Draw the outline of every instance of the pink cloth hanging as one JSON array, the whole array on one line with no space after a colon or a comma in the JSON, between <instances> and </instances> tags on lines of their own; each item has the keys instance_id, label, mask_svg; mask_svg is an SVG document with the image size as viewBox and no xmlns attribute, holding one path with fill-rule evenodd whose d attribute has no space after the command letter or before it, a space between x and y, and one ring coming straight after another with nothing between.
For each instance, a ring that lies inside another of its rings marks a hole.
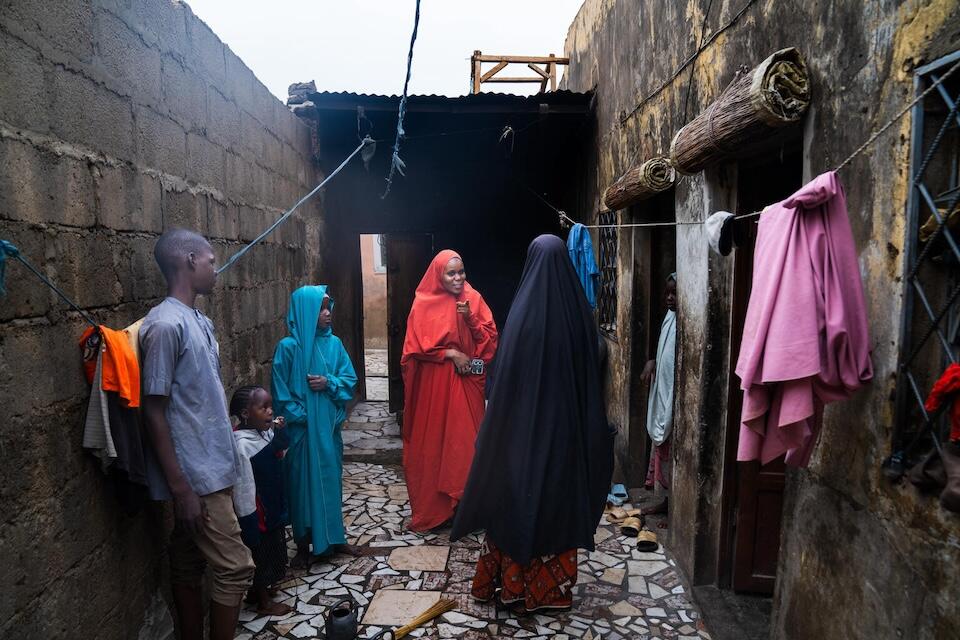
<instances>
[{"instance_id":1,"label":"pink cloth hanging","mask_svg":"<svg viewBox=\"0 0 960 640\"><path fill-rule=\"evenodd\" d=\"M834 171L820 175L784 201L767 207L760 219L756 243L752 287L736 370L744 395L737 460L758 460L765 465L785 453L788 466L806 467L819 432L824 404L847 398L873 378L871 351L861 278L842 186Z\"/></svg>"}]
</instances>

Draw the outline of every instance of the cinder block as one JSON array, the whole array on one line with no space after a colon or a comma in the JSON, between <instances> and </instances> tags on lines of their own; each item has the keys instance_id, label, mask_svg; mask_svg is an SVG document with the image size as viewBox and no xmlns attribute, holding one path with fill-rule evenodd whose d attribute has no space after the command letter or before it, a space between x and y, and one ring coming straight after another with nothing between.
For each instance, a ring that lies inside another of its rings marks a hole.
<instances>
[{"instance_id":1,"label":"cinder block","mask_svg":"<svg viewBox=\"0 0 960 640\"><path fill-rule=\"evenodd\" d=\"M224 44L224 52L226 68L226 82L224 86L225 94L229 97L242 109L252 109L254 102L254 86L257 81L253 73L233 51L228 46Z\"/></svg>"},{"instance_id":2,"label":"cinder block","mask_svg":"<svg viewBox=\"0 0 960 640\"><path fill-rule=\"evenodd\" d=\"M225 68L224 47L221 41L205 23L195 16L191 15L187 20L187 36L189 44L189 64L194 67L207 80L218 86L222 86L225 81Z\"/></svg>"},{"instance_id":3,"label":"cinder block","mask_svg":"<svg viewBox=\"0 0 960 640\"><path fill-rule=\"evenodd\" d=\"M159 50L144 44L139 35L129 28L126 23L108 12L100 11L97 16L96 39L96 64L107 74L124 87L128 95L135 96L137 101L155 105L159 102L161 95L161 60Z\"/></svg>"},{"instance_id":4,"label":"cinder block","mask_svg":"<svg viewBox=\"0 0 960 640\"><path fill-rule=\"evenodd\" d=\"M269 223L261 210L245 205L239 207L240 223L240 237L242 241L249 242L262 232Z\"/></svg>"},{"instance_id":5,"label":"cinder block","mask_svg":"<svg viewBox=\"0 0 960 640\"><path fill-rule=\"evenodd\" d=\"M129 99L120 96L80 73L57 66L52 72L52 110L50 124L52 131L65 141L81 144L89 148L123 160L132 160L134 156L133 115Z\"/></svg>"},{"instance_id":6,"label":"cinder block","mask_svg":"<svg viewBox=\"0 0 960 640\"><path fill-rule=\"evenodd\" d=\"M283 158L283 146L279 139L271 135L266 135L264 143L264 154L260 161L261 166L280 174L284 173L282 164Z\"/></svg>"},{"instance_id":7,"label":"cinder block","mask_svg":"<svg viewBox=\"0 0 960 640\"><path fill-rule=\"evenodd\" d=\"M5 2L0 5L0 24L5 25L5 30L19 33L25 39L35 45L59 50L87 63L93 58L93 45L94 17L92 8L89 3L72 0L50 0L43 2Z\"/></svg>"},{"instance_id":8,"label":"cinder block","mask_svg":"<svg viewBox=\"0 0 960 640\"><path fill-rule=\"evenodd\" d=\"M253 86L253 103L251 106L251 112L263 125L268 130L276 133L277 127L275 105L280 102L278 98L271 93L267 88L259 79L255 79Z\"/></svg>"},{"instance_id":9,"label":"cinder block","mask_svg":"<svg viewBox=\"0 0 960 640\"><path fill-rule=\"evenodd\" d=\"M186 128L204 124L208 121L206 92L208 87L205 82L191 70L184 68L179 61L168 55L162 58L161 87L164 107L168 110L172 117Z\"/></svg>"},{"instance_id":10,"label":"cinder block","mask_svg":"<svg viewBox=\"0 0 960 640\"><path fill-rule=\"evenodd\" d=\"M223 191L232 199L248 203L255 203L259 197L254 173L257 166L238 155L227 151L225 155L226 163L226 184Z\"/></svg>"},{"instance_id":11,"label":"cinder block","mask_svg":"<svg viewBox=\"0 0 960 640\"><path fill-rule=\"evenodd\" d=\"M175 228L182 228L198 232L202 235L206 235L207 210L206 205L207 196L200 194L195 194L185 191L168 188L162 191L161 203L164 231Z\"/></svg>"},{"instance_id":12,"label":"cinder block","mask_svg":"<svg viewBox=\"0 0 960 640\"><path fill-rule=\"evenodd\" d=\"M314 154L311 129L305 124L301 122L297 118L298 122L296 129L296 134L292 139L288 141L294 148L297 153L304 161L312 159Z\"/></svg>"},{"instance_id":13,"label":"cinder block","mask_svg":"<svg viewBox=\"0 0 960 640\"><path fill-rule=\"evenodd\" d=\"M6 282L7 295L0 302L0 322L15 318L34 317L46 314L50 303L50 290L44 285L25 267L17 261L8 259ZM41 231L28 228L25 224L5 221L0 221L0 238L11 242L16 245L25 259L39 268L44 260L46 235Z\"/></svg>"},{"instance_id":14,"label":"cinder block","mask_svg":"<svg viewBox=\"0 0 960 640\"><path fill-rule=\"evenodd\" d=\"M240 111L234 103L223 95L219 89L209 85L207 101L209 113L207 132L211 140L227 149L235 149L239 147L241 138Z\"/></svg>"},{"instance_id":15,"label":"cinder block","mask_svg":"<svg viewBox=\"0 0 960 640\"><path fill-rule=\"evenodd\" d=\"M118 240L122 246L116 268L116 274L122 290L121 300L125 303L139 303L143 305L150 300L164 295L166 288L165 282L155 260L153 252L156 241L154 237L125 236ZM122 310L116 314L118 323L125 326L137 320L147 310L136 307Z\"/></svg>"},{"instance_id":16,"label":"cinder block","mask_svg":"<svg viewBox=\"0 0 960 640\"><path fill-rule=\"evenodd\" d=\"M140 162L149 167L177 176L184 176L186 172L187 149L186 144L186 133L176 122L148 107L137 106L136 111L136 134L137 154Z\"/></svg>"},{"instance_id":17,"label":"cinder block","mask_svg":"<svg viewBox=\"0 0 960 640\"><path fill-rule=\"evenodd\" d=\"M138 34L146 44L182 60L188 50L185 13L182 2L157 2L153 0L95 0L99 9L98 13L108 12L122 20L127 26Z\"/></svg>"},{"instance_id":18,"label":"cinder block","mask_svg":"<svg viewBox=\"0 0 960 640\"><path fill-rule=\"evenodd\" d=\"M116 237L102 233L70 233L60 232L50 237L47 243L48 252L46 264L47 272L63 291L82 308L114 305L122 301L122 291L117 276L116 266L120 260L120 250L122 246Z\"/></svg>"},{"instance_id":19,"label":"cinder block","mask_svg":"<svg viewBox=\"0 0 960 640\"><path fill-rule=\"evenodd\" d=\"M225 190L225 152L223 148L213 143L205 137L192 133L187 133L187 170L184 177L190 180L221 190Z\"/></svg>"},{"instance_id":20,"label":"cinder block","mask_svg":"<svg viewBox=\"0 0 960 640\"><path fill-rule=\"evenodd\" d=\"M78 319L51 325L9 326L4 328L3 339L0 343L0 362L7 363L9 375L2 376L4 389L16 389L17 393L5 394L7 411L13 416L30 416L35 418L56 405L69 402L79 403L83 397L87 395L88 387L82 372L78 340L85 327L84 323ZM5 439L7 447L11 444L10 439ZM59 424L64 424L62 415Z\"/></svg>"},{"instance_id":21,"label":"cinder block","mask_svg":"<svg viewBox=\"0 0 960 640\"><path fill-rule=\"evenodd\" d=\"M240 233L239 214L239 206L232 202L221 202L211 197L207 199L207 229L210 237L232 240L238 239Z\"/></svg>"},{"instance_id":22,"label":"cinder block","mask_svg":"<svg viewBox=\"0 0 960 640\"><path fill-rule=\"evenodd\" d=\"M0 166L5 167L0 173L0 217L40 224L50 222L83 227L93 225L95 220L95 205L93 180L87 165L79 161L38 149L25 143L8 139L0 139Z\"/></svg>"},{"instance_id":23,"label":"cinder block","mask_svg":"<svg viewBox=\"0 0 960 640\"><path fill-rule=\"evenodd\" d=\"M247 160L254 162L263 155L264 127L256 118L245 111L241 111L240 118L240 133L241 147Z\"/></svg>"},{"instance_id":24,"label":"cinder block","mask_svg":"<svg viewBox=\"0 0 960 640\"><path fill-rule=\"evenodd\" d=\"M49 127L50 96L46 89L41 56L32 48L0 31L0 67L3 71L0 75L0 117L18 127L45 133Z\"/></svg>"},{"instance_id":25,"label":"cinder block","mask_svg":"<svg viewBox=\"0 0 960 640\"><path fill-rule=\"evenodd\" d=\"M99 208L98 215L99 222L102 226L116 230L124 230L158 232L162 231L161 194L161 186L159 180L152 176L139 173L125 164L118 167L102 166L94 169Z\"/></svg>"}]
</instances>

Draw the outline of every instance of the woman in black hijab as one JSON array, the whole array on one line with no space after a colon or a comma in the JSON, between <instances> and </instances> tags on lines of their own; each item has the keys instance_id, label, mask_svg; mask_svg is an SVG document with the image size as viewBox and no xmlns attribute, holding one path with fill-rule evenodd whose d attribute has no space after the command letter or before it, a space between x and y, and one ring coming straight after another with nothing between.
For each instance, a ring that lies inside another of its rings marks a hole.
<instances>
[{"instance_id":1,"label":"woman in black hijab","mask_svg":"<svg viewBox=\"0 0 960 640\"><path fill-rule=\"evenodd\" d=\"M521 281L502 334L486 414L481 426L467 486L450 534L453 541L480 528L487 532L473 583L473 597L486 601L498 594L503 603L523 605L527 610L570 608L577 576L577 548L594 549L594 535L604 507L612 469L612 437L605 419L598 368L598 337L593 315L562 240L555 236L542 234L531 243Z\"/></svg>"}]
</instances>

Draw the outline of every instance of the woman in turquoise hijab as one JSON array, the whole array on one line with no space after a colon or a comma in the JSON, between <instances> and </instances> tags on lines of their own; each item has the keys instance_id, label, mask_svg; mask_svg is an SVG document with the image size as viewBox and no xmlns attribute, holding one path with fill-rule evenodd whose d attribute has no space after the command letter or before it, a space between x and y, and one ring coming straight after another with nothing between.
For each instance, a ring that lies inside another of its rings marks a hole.
<instances>
[{"instance_id":1,"label":"woman in turquoise hijab","mask_svg":"<svg viewBox=\"0 0 960 640\"><path fill-rule=\"evenodd\" d=\"M332 332L332 313L334 305L325 285L302 287L293 292L287 318L290 335L281 340L276 349L272 369L272 393L275 406L286 421L290 442L285 459L287 487L291 520L298 551L290 566L301 567L309 564L311 543L313 554L321 555L346 542L342 511L342 445L341 426L345 419L345 406L352 399L357 379L352 363L340 340Z\"/></svg>"}]
</instances>

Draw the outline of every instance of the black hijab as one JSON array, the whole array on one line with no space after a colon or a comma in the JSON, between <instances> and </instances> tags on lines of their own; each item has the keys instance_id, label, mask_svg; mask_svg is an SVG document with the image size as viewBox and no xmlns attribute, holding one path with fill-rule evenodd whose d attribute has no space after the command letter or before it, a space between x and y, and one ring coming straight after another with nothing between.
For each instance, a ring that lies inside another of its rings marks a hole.
<instances>
[{"instance_id":1,"label":"black hijab","mask_svg":"<svg viewBox=\"0 0 960 640\"><path fill-rule=\"evenodd\" d=\"M574 548L594 549L594 535L603 510L612 470L612 437L605 418L598 368L598 335L593 314L562 241L554 235L541 235L530 244L521 281L500 339L488 407L477 438L475 454L465 492L457 512L451 536L453 540L483 528L494 544L518 563L527 564L532 558L559 553Z\"/></svg>"}]
</instances>

